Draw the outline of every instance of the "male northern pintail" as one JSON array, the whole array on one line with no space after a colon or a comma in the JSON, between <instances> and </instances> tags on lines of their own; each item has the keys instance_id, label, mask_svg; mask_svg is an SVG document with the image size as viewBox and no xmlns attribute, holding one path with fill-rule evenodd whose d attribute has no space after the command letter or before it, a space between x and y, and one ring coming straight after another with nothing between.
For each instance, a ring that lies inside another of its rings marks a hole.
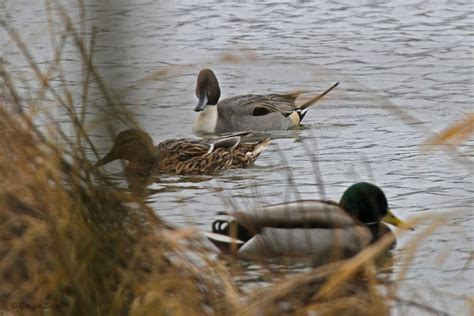
<instances>
[{"instance_id":1,"label":"male northern pintail","mask_svg":"<svg viewBox=\"0 0 474 316\"><path fill-rule=\"evenodd\" d=\"M286 130L299 125L307 112L310 106L317 102L338 85L337 83L319 95L300 105L295 104L296 99L302 92L298 92L285 94L275 94L257 95L251 94L232 97L219 101L221 90L216 76L211 69L203 69L199 73L195 92L200 101L194 111L200 112L194 123L193 130L196 132L215 134L249 130L261 131L276 130Z\"/></svg>"},{"instance_id":2,"label":"male northern pintail","mask_svg":"<svg viewBox=\"0 0 474 316\"><path fill-rule=\"evenodd\" d=\"M302 200L268 206L249 211L234 211L221 214L221 218L212 223L212 233L206 233L209 240L225 253L236 253L238 257L248 259L256 259L273 258L283 256L311 257L314 263L323 263L349 257L360 251L387 233L392 233L382 221L398 226L409 228L407 224L395 217L388 207L388 203L384 192L378 187L370 183L362 182L351 186L344 192L339 204L333 201L315 200Z\"/></svg>"},{"instance_id":3,"label":"male northern pintail","mask_svg":"<svg viewBox=\"0 0 474 316\"><path fill-rule=\"evenodd\" d=\"M167 140L155 146L149 134L139 129L130 129L120 132L115 138L113 147L108 154L97 162L99 166L118 159L123 159L129 161L125 171L129 173L142 174L148 174L155 172L170 174L186 175L209 174L232 168L244 168L252 165L259 155L270 143L269 139L265 138L255 143L241 143L241 136L249 133L236 133L232 135L209 139L196 140L192 139L175 139Z\"/></svg>"}]
</instances>

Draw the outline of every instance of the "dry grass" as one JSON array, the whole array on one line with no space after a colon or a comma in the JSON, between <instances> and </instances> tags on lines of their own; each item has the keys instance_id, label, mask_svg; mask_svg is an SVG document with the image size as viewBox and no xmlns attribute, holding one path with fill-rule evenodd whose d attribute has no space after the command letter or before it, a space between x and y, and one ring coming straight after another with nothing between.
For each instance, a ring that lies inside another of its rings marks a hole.
<instances>
[{"instance_id":1,"label":"dry grass","mask_svg":"<svg viewBox=\"0 0 474 316\"><path fill-rule=\"evenodd\" d=\"M474 133L474 113L466 114L466 117L462 121L452 124L438 134L430 138L426 141L424 145L429 147L444 146L457 146L471 137Z\"/></svg>"},{"instance_id":2,"label":"dry grass","mask_svg":"<svg viewBox=\"0 0 474 316\"><path fill-rule=\"evenodd\" d=\"M60 306L52 312L83 315L106 314L133 314L142 315L145 311L175 314L204 313L207 309L214 310L217 314L228 313L234 309L233 302L227 298L229 280L212 272L213 267L203 259L195 263L186 257L185 241L192 242L191 235L172 229L161 222L147 206L109 185L91 180L98 177L88 161L77 155L64 152L61 147L51 143L37 130L33 126L25 114L12 115L0 107L0 130L3 136L0 140L0 148L4 151L0 157L0 224L0 264L1 270L0 309L17 311L21 308L41 310L34 305L48 303L52 306ZM24 307L14 307L21 303Z\"/></svg>"},{"instance_id":3,"label":"dry grass","mask_svg":"<svg viewBox=\"0 0 474 316\"><path fill-rule=\"evenodd\" d=\"M234 290L227 275L215 273L215 264L209 264L200 242L192 234L172 228L164 223L141 201L109 184L87 158L87 146L97 155L84 125L90 85L98 86L109 113L122 113L117 119L129 125L136 125L134 119L123 111L119 98L108 88L92 63L93 37L88 47L75 30L68 14L59 7L58 16L62 21L65 28L56 34L54 28L50 29L55 47L55 57L48 67L40 68L19 34L7 21L0 21L2 26L30 66L37 81L34 100L25 101L16 88L16 81L1 60L0 74L4 82L0 110L0 221L0 311L14 313L31 312L53 314L101 315L142 314L232 314L236 305ZM65 77L61 58L66 38L72 39L82 57L84 82L83 94L76 99ZM52 113L57 108L66 112L72 127L72 133L56 122ZM191 261L188 255L190 247L197 253ZM51 84L52 77L59 78L60 85ZM114 121L105 128L114 129ZM48 10L51 25L52 11ZM53 109L47 107L52 103L56 105Z\"/></svg>"}]
</instances>

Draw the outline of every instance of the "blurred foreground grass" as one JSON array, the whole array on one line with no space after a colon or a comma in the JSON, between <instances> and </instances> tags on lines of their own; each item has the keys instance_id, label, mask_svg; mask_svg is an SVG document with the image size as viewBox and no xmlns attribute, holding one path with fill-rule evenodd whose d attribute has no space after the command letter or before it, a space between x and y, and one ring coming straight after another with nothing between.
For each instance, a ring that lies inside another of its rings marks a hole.
<instances>
[{"instance_id":1,"label":"blurred foreground grass","mask_svg":"<svg viewBox=\"0 0 474 316\"><path fill-rule=\"evenodd\" d=\"M22 302L26 307L46 303L60 306L58 313L85 315L102 314L141 314L145 311L169 311L180 314L200 310L209 305L219 312L229 311L232 305L225 298L226 293L225 280L205 272L209 268L204 265L198 267L184 257L184 250L177 246L181 238L187 238L185 233L174 231L162 223L146 205L131 200L128 195L102 183L94 185L91 165L77 154L64 152L61 147L51 143L32 125L26 114L11 115L2 108L0 115L0 130L4 136L0 141L2 152L0 160L0 176L2 180L0 187L0 256L1 278L0 300L2 310L9 310Z\"/></svg>"}]
</instances>

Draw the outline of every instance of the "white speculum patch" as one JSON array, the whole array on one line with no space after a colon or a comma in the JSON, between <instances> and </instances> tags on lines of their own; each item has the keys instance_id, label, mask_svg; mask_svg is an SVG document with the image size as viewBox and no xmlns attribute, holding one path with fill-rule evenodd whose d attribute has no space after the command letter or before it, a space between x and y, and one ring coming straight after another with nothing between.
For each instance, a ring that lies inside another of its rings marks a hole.
<instances>
[{"instance_id":1,"label":"white speculum patch","mask_svg":"<svg viewBox=\"0 0 474 316\"><path fill-rule=\"evenodd\" d=\"M213 105L215 106L206 106L206 108L198 114L193 126L193 131L198 132L210 133L214 133L216 127L218 115L217 110L217 106Z\"/></svg>"}]
</instances>

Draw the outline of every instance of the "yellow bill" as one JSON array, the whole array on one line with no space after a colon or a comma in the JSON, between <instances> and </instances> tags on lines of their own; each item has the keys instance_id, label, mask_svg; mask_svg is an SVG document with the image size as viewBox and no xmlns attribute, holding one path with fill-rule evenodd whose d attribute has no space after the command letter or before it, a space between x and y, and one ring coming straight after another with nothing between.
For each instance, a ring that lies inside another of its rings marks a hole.
<instances>
[{"instance_id":1,"label":"yellow bill","mask_svg":"<svg viewBox=\"0 0 474 316\"><path fill-rule=\"evenodd\" d=\"M391 210L388 210L386 215L382 218L382 221L404 229L414 230L413 226L412 226L398 218L399 217L395 216Z\"/></svg>"}]
</instances>

